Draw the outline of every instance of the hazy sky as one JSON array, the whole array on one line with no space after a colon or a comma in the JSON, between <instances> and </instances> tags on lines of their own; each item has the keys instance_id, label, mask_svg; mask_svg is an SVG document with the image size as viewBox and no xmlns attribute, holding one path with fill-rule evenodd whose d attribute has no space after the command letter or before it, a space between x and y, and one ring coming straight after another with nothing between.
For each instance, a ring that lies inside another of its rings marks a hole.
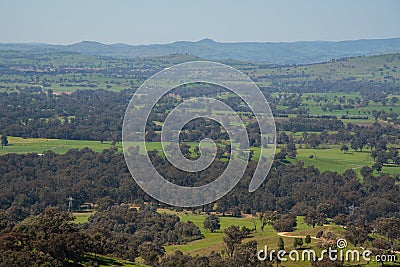
<instances>
[{"instance_id":1,"label":"hazy sky","mask_svg":"<svg viewBox=\"0 0 400 267\"><path fill-rule=\"evenodd\" d=\"M295 1L279 0L275 1L257 0L241 1L229 0L116 0L112 1L98 0L70 0L66 1L56 0L0 0L0 42L42 42L60 44L68 44L86 40L91 40L106 43L122 43L136 44L165 43L181 40L196 41L205 38L211 38L217 41L226 42L251 41L286 41L309 40L343 40L354 39L400 37L400 1L392 0L382 1L356 0L336 0L332 1L312 0Z\"/></svg>"}]
</instances>

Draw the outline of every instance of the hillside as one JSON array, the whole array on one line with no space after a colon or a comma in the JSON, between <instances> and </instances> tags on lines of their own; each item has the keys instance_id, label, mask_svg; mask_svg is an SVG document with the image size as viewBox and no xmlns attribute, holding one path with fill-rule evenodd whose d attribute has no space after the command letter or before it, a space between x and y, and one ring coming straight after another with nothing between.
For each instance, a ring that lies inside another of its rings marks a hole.
<instances>
[{"instance_id":1,"label":"hillside","mask_svg":"<svg viewBox=\"0 0 400 267\"><path fill-rule=\"evenodd\" d=\"M200 57L214 60L229 59L280 64L303 64L320 62L345 57L400 52L400 38L393 38L389 39L373 39L342 41L338 42L324 41L275 42L249 42L227 43L217 42L211 39L204 39L196 42L184 41L178 41L173 43L163 44L138 45L118 44L112 44L108 45L97 42L89 41L85 41L69 45L29 44L0 44L0 50L41 51L56 50L76 52L91 55L95 55L119 57L139 57L160 56L178 53L194 55Z\"/></svg>"},{"instance_id":2,"label":"hillside","mask_svg":"<svg viewBox=\"0 0 400 267\"><path fill-rule=\"evenodd\" d=\"M380 55L353 57L344 58L323 63L309 64L288 67L280 66L254 69L248 68L246 73L253 79L260 82L265 81L267 82L278 78L280 82L289 81L297 82L302 81L318 80L331 81L343 80L344 79L368 82L390 82L394 84L398 84L400 77L400 54L384 54Z\"/></svg>"}]
</instances>

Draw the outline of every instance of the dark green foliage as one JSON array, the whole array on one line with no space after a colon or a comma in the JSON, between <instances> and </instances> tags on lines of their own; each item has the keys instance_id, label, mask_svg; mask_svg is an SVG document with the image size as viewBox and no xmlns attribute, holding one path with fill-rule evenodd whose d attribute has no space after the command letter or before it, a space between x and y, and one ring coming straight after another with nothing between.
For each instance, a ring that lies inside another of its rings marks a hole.
<instances>
[{"instance_id":1,"label":"dark green foliage","mask_svg":"<svg viewBox=\"0 0 400 267\"><path fill-rule=\"evenodd\" d=\"M374 224L377 231L380 234L386 238L392 250L396 250L395 246L395 242L396 240L400 240L400 218L395 217L391 217L389 218L383 218L376 220Z\"/></svg>"},{"instance_id":2,"label":"dark green foliage","mask_svg":"<svg viewBox=\"0 0 400 267\"><path fill-rule=\"evenodd\" d=\"M293 247L295 248L302 247L303 245L303 239L301 238L294 238L293 243Z\"/></svg>"},{"instance_id":3,"label":"dark green foliage","mask_svg":"<svg viewBox=\"0 0 400 267\"><path fill-rule=\"evenodd\" d=\"M304 218L304 222L309 225L313 227L313 228L317 225L321 226L326 222L326 218L328 215L324 212L323 207L320 203L317 208L317 210L313 211L314 210L309 210Z\"/></svg>"},{"instance_id":4,"label":"dark green foliage","mask_svg":"<svg viewBox=\"0 0 400 267\"><path fill-rule=\"evenodd\" d=\"M287 215L280 216L273 224L274 229L278 232L290 232L294 231L296 226L297 226L296 218L297 217L291 214L287 214Z\"/></svg>"},{"instance_id":5,"label":"dark green foliage","mask_svg":"<svg viewBox=\"0 0 400 267\"><path fill-rule=\"evenodd\" d=\"M75 92L70 95L49 95L43 92L37 93L22 92L18 93L0 93L0 112L2 116L0 120L1 129L10 135L24 137L41 137L63 139L90 140L97 140L102 141L107 140L116 141L120 140L122 126L122 118L132 92L128 91L124 91L117 93L100 90L93 91L89 90Z\"/></svg>"},{"instance_id":6,"label":"dark green foliage","mask_svg":"<svg viewBox=\"0 0 400 267\"><path fill-rule=\"evenodd\" d=\"M160 244L151 242L143 242L138 248L139 256L141 256L144 260L146 264L153 266L157 266L160 258L162 256L166 253L164 249Z\"/></svg>"},{"instance_id":7,"label":"dark green foliage","mask_svg":"<svg viewBox=\"0 0 400 267\"><path fill-rule=\"evenodd\" d=\"M47 206L57 206L64 210L68 208L67 196L73 196L74 210L83 202L97 202L100 210L106 210L114 204L125 203L142 203L151 199L137 185L127 169L123 155L111 149L96 153L88 149L74 150L61 155L46 151L42 156L31 154L24 155L8 154L0 157L0 208L6 210L12 207L20 207L24 210L13 213L17 221L28 215L24 209L36 214L42 212ZM272 168L264 184L255 193L249 193L247 187L257 163L251 161L243 177L232 191L216 203L219 210L226 211L237 209L248 212L261 212L274 210L280 214L285 214L299 206L306 207L321 218L322 224L326 217L334 218L339 213L348 215L350 205L356 207L357 215L364 214L367 221L372 221L379 217L392 217L399 213L398 203L400 202L399 185L395 183L395 178L386 175L372 176L371 172L363 169L364 180L362 184L352 169L342 174L331 172L320 173L316 168L310 167L305 168L300 164L288 164ZM156 168L174 183L186 186L196 186L209 182L225 168L226 164L217 160L208 169L197 174L187 173L176 169L162 157L153 154L152 158ZM283 227L281 222L279 228L291 229L293 227ZM336 197L340 195L340 201Z\"/></svg>"},{"instance_id":8,"label":"dark green foliage","mask_svg":"<svg viewBox=\"0 0 400 267\"><path fill-rule=\"evenodd\" d=\"M208 257L204 256L197 256L193 257L189 255L185 254L184 255L181 251L177 250L173 255L168 255L164 256L158 266L163 267L173 267L171 266L177 267L194 266L192 267L198 266L200 267L219 266L223 267L225 265L220 265L219 264L223 264L223 260L218 253L218 255L213 255ZM218 265L214 265L213 262L218 262L218 264Z\"/></svg>"},{"instance_id":9,"label":"dark green foliage","mask_svg":"<svg viewBox=\"0 0 400 267\"><path fill-rule=\"evenodd\" d=\"M1 135L1 146L3 147L8 145L8 140L7 135Z\"/></svg>"},{"instance_id":10,"label":"dark green foliage","mask_svg":"<svg viewBox=\"0 0 400 267\"><path fill-rule=\"evenodd\" d=\"M210 230L210 232L215 232L215 231L220 229L220 219L216 215L210 214L212 215L207 216L203 224L204 228Z\"/></svg>"},{"instance_id":11,"label":"dark green foliage","mask_svg":"<svg viewBox=\"0 0 400 267\"><path fill-rule=\"evenodd\" d=\"M247 227L242 227L242 229L239 228L239 226L231 225L231 226L225 229L224 232L226 236L223 239L224 241L227 254L229 257L233 257L236 248L241 244L242 240L250 235L250 231Z\"/></svg>"},{"instance_id":12,"label":"dark green foliage","mask_svg":"<svg viewBox=\"0 0 400 267\"><path fill-rule=\"evenodd\" d=\"M311 243L311 236L309 235L308 234L305 238L304 243L308 245L309 244Z\"/></svg>"},{"instance_id":13,"label":"dark green foliage","mask_svg":"<svg viewBox=\"0 0 400 267\"><path fill-rule=\"evenodd\" d=\"M156 265L164 253L163 244L181 244L185 242L201 238L200 229L191 222L180 222L178 216L157 213L154 207L147 206L138 210L125 207L113 207L106 211L101 211L90 217L89 222L81 225L73 223L74 217L70 213L62 212L57 208L48 208L42 213L34 217L30 217L19 223L14 223L10 220L9 211L1 212L0 223L0 266L34 266L34 264L54 266L65 266L67 262L79 263L88 260L83 257L87 252L98 254L113 256L117 258L135 261L136 257L141 256L149 265Z\"/></svg>"},{"instance_id":14,"label":"dark green foliage","mask_svg":"<svg viewBox=\"0 0 400 267\"><path fill-rule=\"evenodd\" d=\"M316 238L318 238L322 237L323 233L323 231L318 231L316 235Z\"/></svg>"},{"instance_id":15,"label":"dark green foliage","mask_svg":"<svg viewBox=\"0 0 400 267\"><path fill-rule=\"evenodd\" d=\"M347 153L349 149L347 145L346 144L342 144L341 148L339 149L345 153Z\"/></svg>"},{"instance_id":16,"label":"dark green foliage","mask_svg":"<svg viewBox=\"0 0 400 267\"><path fill-rule=\"evenodd\" d=\"M266 211L268 212L260 213L258 216L258 217L260 221L261 227L261 231L264 231L265 226L268 225L273 225L273 224L279 217L278 213L273 211Z\"/></svg>"},{"instance_id":17,"label":"dark green foliage","mask_svg":"<svg viewBox=\"0 0 400 267\"><path fill-rule=\"evenodd\" d=\"M326 255L323 256L325 257L321 260L313 261L311 266L314 267L340 267L344 266L343 262L339 260L333 261Z\"/></svg>"},{"instance_id":18,"label":"dark green foliage","mask_svg":"<svg viewBox=\"0 0 400 267\"><path fill-rule=\"evenodd\" d=\"M283 131L292 131L294 130L298 132L321 132L325 130L338 130L344 127L343 122L337 119L315 119L307 118L300 116L295 118L291 118L287 121L281 121L277 122L277 129Z\"/></svg>"},{"instance_id":19,"label":"dark green foliage","mask_svg":"<svg viewBox=\"0 0 400 267\"><path fill-rule=\"evenodd\" d=\"M153 246L158 248L163 244L181 244L193 240L201 238L201 233L198 227L190 222L180 222L178 216L157 213L154 208L149 205L138 210L133 208L123 207L113 207L108 210L99 212L89 218L89 222L81 227L88 233L93 241L93 247L97 254L113 255L119 258L128 259L132 261L139 255L148 253L148 248ZM149 262L155 261L158 257L162 255L160 248L158 255L148 255ZM147 243L140 248L141 245Z\"/></svg>"},{"instance_id":20,"label":"dark green foliage","mask_svg":"<svg viewBox=\"0 0 400 267\"><path fill-rule=\"evenodd\" d=\"M278 249L280 250L284 250L285 248L284 241L282 237L279 237L278 244Z\"/></svg>"},{"instance_id":21,"label":"dark green foliage","mask_svg":"<svg viewBox=\"0 0 400 267\"><path fill-rule=\"evenodd\" d=\"M96 202L104 198L108 198L115 202L132 202L141 198L145 195L137 186L129 173L121 153L117 153L112 149L100 153L96 153L88 149L78 150L73 149L63 155L59 155L52 152L46 152L42 155L30 154L25 155L11 154L0 157L0 184L2 188L0 195L0 208L6 209L16 204L29 209L36 214L42 212L47 206L58 206L64 210L67 210L68 201L66 197L70 196L74 197L73 209L77 208L83 201Z\"/></svg>"},{"instance_id":22,"label":"dark green foliage","mask_svg":"<svg viewBox=\"0 0 400 267\"><path fill-rule=\"evenodd\" d=\"M347 226L346 239L353 243L355 247L364 243L368 238L368 231L369 233L367 226L361 221L354 221L356 222L349 223Z\"/></svg>"},{"instance_id":23,"label":"dark green foliage","mask_svg":"<svg viewBox=\"0 0 400 267\"><path fill-rule=\"evenodd\" d=\"M173 255L164 256L163 245L184 243L201 237L200 229L190 222L180 222L177 216L156 213L155 206L149 205L138 210L120 206L124 203L143 203L152 200L135 183L126 167L123 155L113 148L97 154L88 149L72 150L62 156L47 151L40 155L5 155L0 158L0 266L64 266L68 262L77 264L83 260L82 255L87 252L110 255L134 261L139 254L149 265L174 266L256 266L261 264L256 258L257 246L256 241L242 242L250 233L249 229L232 226L224 230L227 257L216 252L204 257L193 257L177 252ZM353 114L334 116L329 114L313 115L308 104L303 103L303 92L345 92L352 91L360 93L355 99L335 96L335 101L328 101L327 97L316 94L310 97L325 112L347 112L351 109L368 107L369 102L397 105L398 97L388 98L389 94L398 94L399 88L396 83L366 82L349 79L334 81L322 79L308 79L307 74L301 73L302 82L294 81L298 74L288 72L283 80L281 74L255 77L261 82L266 81L271 85L262 89L276 115L278 106L281 119L277 121L277 128L291 133L279 132L278 141L282 147L264 184L252 194L247 189L257 162L250 162L243 178L229 194L215 203L202 207L203 211L212 212L215 205L222 212L232 212L233 216L240 217L242 213L260 214L261 229L270 224L278 231L294 231L296 224L295 213L301 210L308 225L323 225L328 217L348 227L346 238L355 245L367 242L373 221L374 229L383 237L373 240L373 246L381 250L395 249L399 238L399 185L394 177L386 175L373 176L372 168L362 167L363 182L359 181L355 171L349 170L341 174L330 172L321 173L314 167L303 168L302 163L290 164L287 158L295 159L297 154L296 145L317 148L327 144L342 144L341 150L346 154L350 147L358 153L368 148L375 162L374 169L380 172L385 165L400 164L398 150L391 145L398 143L400 132L397 126L400 122L395 110L376 110L358 117ZM84 63L52 63L53 55L80 58L80 55L54 52L32 55L24 52L24 63L12 63L18 52L3 52L0 73L16 77L11 83L34 84L49 88L56 82L62 87L72 88L74 82L83 87L95 88L97 84L84 78L95 72L108 79L104 88L112 89L124 79L129 80L124 86L133 88L118 93L101 90L86 90L58 95L35 86L23 88L14 85L17 92L0 92L0 112L1 146L9 145L6 133L12 136L111 141L115 145L120 139L123 114L136 85L131 82L144 79L169 62L162 62L158 59L142 62L140 71L134 70L132 61L113 59L112 65L108 59L90 58L102 62L109 67L92 66L89 74ZM156 168L174 183L185 186L199 186L212 180L222 172L227 164L219 160L229 154L231 147L224 142L224 149L218 148L216 161L206 170L197 174L187 173L177 170L155 151L150 156ZM197 141L206 137L221 140L228 139L219 124L198 118L185 125L181 141ZM148 141L159 141L160 125L168 111L181 102L178 98L166 97L161 99L150 116L146 136ZM240 98L230 95L222 99L245 119L251 146L260 146L259 128ZM74 210L83 202L95 202L99 212L86 223L79 226L72 224L72 216L49 205L66 211L68 195L74 198ZM184 85L178 96L185 98L205 95L204 91ZM343 122L349 119L366 119L372 115L376 120L375 124L367 126ZM218 217L210 215L203 225L212 231L220 228ZM181 144L181 150L188 158L200 156L198 148L192 153L188 144ZM342 265L324 260L313 265L324 266ZM222 92L221 88L209 88L208 96ZM295 247L303 246L303 239L295 238ZM278 247L284 249L284 243L280 237ZM308 235L304 241L308 245L312 239ZM274 66L276 73L281 72L281 66ZM22 69L35 69L35 75ZM303 132L300 138L295 138L295 132ZM387 121L390 125L378 124L380 120ZM272 96L270 92L278 92L278 97ZM54 73L49 73L49 69L57 69ZM245 68L255 67L246 63Z\"/></svg>"},{"instance_id":24,"label":"dark green foliage","mask_svg":"<svg viewBox=\"0 0 400 267\"><path fill-rule=\"evenodd\" d=\"M76 224L73 223L73 218L71 214L61 211L56 208L47 208L44 213L26 220L11 228L3 230L0 234L0 265L5 266L31 266L34 264L56 266L64 266L67 262L71 261L78 264L83 258L84 253L89 250L89 240L87 236L78 229Z\"/></svg>"}]
</instances>

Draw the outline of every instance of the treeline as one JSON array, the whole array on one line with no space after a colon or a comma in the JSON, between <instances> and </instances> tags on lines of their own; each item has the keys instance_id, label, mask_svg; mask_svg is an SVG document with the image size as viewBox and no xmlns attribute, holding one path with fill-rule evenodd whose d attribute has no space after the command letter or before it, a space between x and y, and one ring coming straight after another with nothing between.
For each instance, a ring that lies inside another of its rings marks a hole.
<instances>
[{"instance_id":1,"label":"treeline","mask_svg":"<svg viewBox=\"0 0 400 267\"><path fill-rule=\"evenodd\" d=\"M267 87L261 88L266 93L276 92L299 93L344 92L360 92L363 97L366 97L370 100L380 102L389 94L395 94L400 91L399 85L393 83L383 82L377 82L372 80L368 81L357 81L352 78L345 78L336 81L324 80L321 78L317 78L314 80L301 81L295 80L290 81L278 78L271 82L271 86Z\"/></svg>"},{"instance_id":2,"label":"treeline","mask_svg":"<svg viewBox=\"0 0 400 267\"><path fill-rule=\"evenodd\" d=\"M382 127L378 122L370 126L360 126L355 124L349 123L345 126L341 121L335 120L321 119L317 120L313 120L305 118L293 118L287 122L278 122L277 127L283 131L279 132L277 140L278 144L283 144L294 143L302 145L307 145L313 148L317 147L321 144L332 144L351 143L351 148L356 151L365 149L366 147L370 149L381 149L386 150L388 144L397 144L400 137L400 131L397 127L389 126ZM337 125L342 127L337 127L335 132L324 129L326 125ZM306 130L311 128L314 129L319 129L318 133ZM302 132L301 137L296 137L293 135L297 132ZM305 125L302 127L300 122L304 122ZM302 130L298 131L298 126ZM291 128L293 130L287 130Z\"/></svg>"},{"instance_id":3,"label":"treeline","mask_svg":"<svg viewBox=\"0 0 400 267\"><path fill-rule=\"evenodd\" d=\"M278 131L306 132L304 131L311 132L309 131L316 132L321 132L325 130L328 131L336 131L344 127L343 121L337 119L319 118L318 119L314 118L309 118L302 116L298 116L294 118L290 118L287 120L278 120L276 123L276 127Z\"/></svg>"},{"instance_id":4,"label":"treeline","mask_svg":"<svg viewBox=\"0 0 400 267\"><path fill-rule=\"evenodd\" d=\"M2 134L17 136L22 137L67 139L84 140L97 140L101 141L106 140L116 141L120 140L124 112L133 93L132 91L111 92L103 90L89 91L77 91L69 95L64 94L60 95L56 95L50 92L46 93L40 90L34 92L6 93L0 92L0 127Z\"/></svg>"},{"instance_id":5,"label":"treeline","mask_svg":"<svg viewBox=\"0 0 400 267\"><path fill-rule=\"evenodd\" d=\"M38 214L49 206L57 206L67 211L68 197L74 197L73 208L77 209L82 202L96 202L99 210L103 210L115 204L152 202L153 200L138 187L128 170L122 153L112 149L97 153L87 149L81 150L71 150L63 155L47 152L42 155L32 154L23 155L9 154L0 157L0 208L9 212L16 221L21 220L31 214ZM349 207L354 206L364 216L366 221L372 221L380 217L400 216L400 210L398 204L400 200L399 187L395 177L384 174L374 177L372 168L366 167L361 168L362 182L354 171L350 169L341 174L327 171L322 173L314 167L304 167L300 162L296 164L285 164L280 160L276 160L263 185L254 193L248 193L248 185L258 162L251 161L242 179L232 191L214 204L201 207L203 211L213 211L215 206L217 211L223 213L231 212L237 209L245 213L251 214L270 210L274 210L281 214L292 212L298 215L309 209L316 209L320 205L327 206L326 214L330 219L340 214L349 214ZM197 186L214 180L226 167L227 163L217 159L210 167L199 173L188 173L177 169L161 156L152 152L151 158L156 168L170 181L183 186ZM145 155L137 155L139 163Z\"/></svg>"}]
</instances>

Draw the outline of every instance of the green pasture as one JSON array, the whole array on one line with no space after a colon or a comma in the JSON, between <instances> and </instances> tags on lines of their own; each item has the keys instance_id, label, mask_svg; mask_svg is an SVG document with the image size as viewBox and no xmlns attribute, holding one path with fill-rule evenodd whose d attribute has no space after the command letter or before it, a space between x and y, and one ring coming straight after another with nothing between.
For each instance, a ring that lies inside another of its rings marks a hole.
<instances>
[{"instance_id":1,"label":"green pasture","mask_svg":"<svg viewBox=\"0 0 400 267\"><path fill-rule=\"evenodd\" d=\"M256 231L251 233L251 236L243 241L256 240L258 244L258 249L263 249L266 244L269 251L277 248L278 241L281 236L285 244L285 251L294 250L293 243L293 237L303 237L303 242L306 235L313 237L312 241L309 246L305 244L299 251L301 253L302 249L314 249L319 256L322 250L318 245L319 241L314 238L319 231L328 232L334 232L338 238L343 238L346 230L342 227L331 223L321 226L312 227L304 223L304 217L300 216L297 217L297 226L294 232L288 233L278 233L268 224L263 231L261 231L259 219L257 217L249 215L240 218L225 216L220 216L221 229L213 233L203 228L203 223L207 215L205 214L195 214L189 211L178 212L166 209L159 209L158 212L178 215L183 222L190 221L199 227L203 235L202 239L193 241L180 245L169 245L165 247L167 254L173 254L177 249L192 256L207 255L214 251L221 252L224 248L223 237L225 236L223 230L232 225L236 225L241 227L245 226L252 229L256 223ZM129 262L120 260L105 256L96 255L97 260L101 266L111 266L115 265L126 266L144 266L141 259L138 257L138 263L133 264ZM360 263L356 262L347 262L344 266L379 266L381 265L373 261L369 263L360 260ZM303 262L294 262L288 261L283 266L311 266L311 262L307 261ZM83 222L87 221L89 213L74 213L77 222ZM344 250L351 249L358 249L348 242L348 247ZM95 256L91 254L87 258L94 258ZM399 266L399 261L392 266Z\"/></svg>"},{"instance_id":2,"label":"green pasture","mask_svg":"<svg viewBox=\"0 0 400 267\"><path fill-rule=\"evenodd\" d=\"M95 151L99 152L103 150L111 147L111 142L90 141L84 140L65 140L57 139L35 138L26 138L8 136L9 146L0 147L0 156L9 153L20 153L24 154L29 153L36 153L40 154L46 151L53 151L57 153L65 153L71 149L81 149L87 147ZM117 146L121 147L119 143Z\"/></svg>"},{"instance_id":3,"label":"green pasture","mask_svg":"<svg viewBox=\"0 0 400 267\"><path fill-rule=\"evenodd\" d=\"M361 152L350 149L347 153L343 153L340 149L340 145L331 145L327 146L321 145L321 148L314 149L308 148L301 148L297 150L298 154L295 160L291 161L299 160L303 161L305 166L313 166L317 167L321 171L335 171L339 173L343 173L346 169L352 169L359 174L361 168L364 166L372 166L374 163L369 150L365 149ZM384 165L382 171L383 173L396 174L400 174L400 167L394 166Z\"/></svg>"},{"instance_id":4,"label":"green pasture","mask_svg":"<svg viewBox=\"0 0 400 267\"><path fill-rule=\"evenodd\" d=\"M181 218L181 221L191 221L199 227L204 235L203 239L194 241L181 245L171 245L165 247L167 253L171 254L178 250L193 256L202 255L207 255L214 251L221 252L224 248L223 237L225 236L223 230L232 225L236 225L241 227L245 226L252 229L256 222L257 229L251 236L243 241L244 242L251 240L257 241L258 249L263 249L266 244L269 251L273 249L278 249L278 241L281 236L285 244L285 250L289 251L294 249L293 244L293 237L298 236L303 238L307 235L314 237L309 245L303 245L303 249L314 249L319 256L322 250L318 245L319 241L314 238L319 231L328 232L334 232L338 238L343 238L345 233L343 227L332 224L328 224L323 226L317 226L314 228L305 224L302 216L297 217L297 226L295 231L290 233L284 234L278 233L268 224L262 233L258 218L250 216L241 218L225 217L220 217L221 225L221 229L213 233L203 228L203 222L206 215L199 215L186 212L180 212L176 214ZM373 262L368 263L363 261L359 262L349 262L344 266L380 266L380 264ZM299 262L295 262L287 261L281 266L311 266L311 261ZM347 249L358 249L349 243ZM300 255L302 250L299 250Z\"/></svg>"}]
</instances>

